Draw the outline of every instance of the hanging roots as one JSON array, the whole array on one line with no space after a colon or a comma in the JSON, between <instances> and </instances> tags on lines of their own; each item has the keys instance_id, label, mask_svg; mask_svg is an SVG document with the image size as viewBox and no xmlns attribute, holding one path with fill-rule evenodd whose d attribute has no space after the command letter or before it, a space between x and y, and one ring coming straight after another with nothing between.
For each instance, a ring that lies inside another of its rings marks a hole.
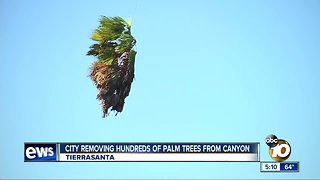
<instances>
[{"instance_id":1,"label":"hanging roots","mask_svg":"<svg viewBox=\"0 0 320 180\"><path fill-rule=\"evenodd\" d=\"M110 107L112 112L114 110L118 112L122 112L125 101L125 99L129 94L132 82L134 77L128 70L128 53L123 53L119 59L117 64L108 65L104 63L95 62L92 65L90 77L94 82L99 92L96 99L100 100L103 111L103 117L108 116L108 111Z\"/></svg>"}]
</instances>

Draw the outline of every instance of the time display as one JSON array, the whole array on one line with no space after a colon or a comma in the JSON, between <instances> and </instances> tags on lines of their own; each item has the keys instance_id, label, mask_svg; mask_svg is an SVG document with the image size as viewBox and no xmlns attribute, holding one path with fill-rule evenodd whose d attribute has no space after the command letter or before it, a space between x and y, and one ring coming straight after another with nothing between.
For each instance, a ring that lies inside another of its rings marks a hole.
<instances>
[{"instance_id":1,"label":"time display","mask_svg":"<svg viewBox=\"0 0 320 180\"><path fill-rule=\"evenodd\" d=\"M299 172L299 162L280 162L282 163L274 162L261 162L260 165L260 171L263 172Z\"/></svg>"},{"instance_id":2,"label":"time display","mask_svg":"<svg viewBox=\"0 0 320 180\"><path fill-rule=\"evenodd\" d=\"M280 163L270 163L264 162L266 163L261 163L261 171L270 172L280 171Z\"/></svg>"}]
</instances>

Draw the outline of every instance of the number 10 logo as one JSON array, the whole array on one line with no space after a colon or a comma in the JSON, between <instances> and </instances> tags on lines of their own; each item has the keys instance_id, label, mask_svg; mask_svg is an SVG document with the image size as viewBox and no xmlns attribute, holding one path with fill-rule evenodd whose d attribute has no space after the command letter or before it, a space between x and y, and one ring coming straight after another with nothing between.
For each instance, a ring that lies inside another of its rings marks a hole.
<instances>
[{"instance_id":1,"label":"number 10 logo","mask_svg":"<svg viewBox=\"0 0 320 180\"><path fill-rule=\"evenodd\" d=\"M269 153L270 157L276 161L280 162L284 161L288 159L291 153L291 147L289 143L285 140L283 139L279 139L274 135L270 135L266 138L266 142L269 147Z\"/></svg>"}]
</instances>

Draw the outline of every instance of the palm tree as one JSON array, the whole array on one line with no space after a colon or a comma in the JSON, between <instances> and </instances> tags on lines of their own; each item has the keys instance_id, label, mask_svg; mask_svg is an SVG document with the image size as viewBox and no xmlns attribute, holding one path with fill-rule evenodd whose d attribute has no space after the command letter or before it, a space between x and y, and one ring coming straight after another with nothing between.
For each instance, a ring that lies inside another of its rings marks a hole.
<instances>
[{"instance_id":1,"label":"palm tree","mask_svg":"<svg viewBox=\"0 0 320 180\"><path fill-rule=\"evenodd\" d=\"M118 112L122 112L126 97L128 96L131 88L131 84L134 78L134 67L136 51L133 48L136 42L135 38L131 34L131 21L126 22L120 17L107 17L103 16L100 20L100 25L93 33L91 39L97 42L90 47L90 49L87 54L94 56L98 59L92 64L91 71L89 76L94 82L99 91L97 98L101 103L103 111L103 117L107 117L109 113L109 110Z\"/></svg>"}]
</instances>

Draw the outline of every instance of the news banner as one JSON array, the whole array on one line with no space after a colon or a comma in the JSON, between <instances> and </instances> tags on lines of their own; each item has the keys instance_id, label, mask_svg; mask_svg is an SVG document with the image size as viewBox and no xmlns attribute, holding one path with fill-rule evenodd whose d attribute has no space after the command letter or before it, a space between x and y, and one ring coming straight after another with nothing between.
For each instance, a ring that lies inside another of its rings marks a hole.
<instances>
[{"instance_id":1,"label":"news banner","mask_svg":"<svg viewBox=\"0 0 320 180\"><path fill-rule=\"evenodd\" d=\"M260 142L240 142L236 143L222 142L218 143L214 142L198 143L194 142L190 143L180 142L172 143L174 142L166 143L161 142L157 143L144 143L140 142L134 143L117 143L113 142L107 143L85 143L73 142L69 143L29 142L24 142L24 161L27 162L260 162L260 172L299 172L299 162L283 162L291 155L291 148L288 142L282 139L277 139L277 137L269 135L266 140L266 142L269 148L270 157L276 161L260 161Z\"/></svg>"},{"instance_id":2,"label":"news banner","mask_svg":"<svg viewBox=\"0 0 320 180\"><path fill-rule=\"evenodd\" d=\"M95 162L99 161L128 162L134 161L135 162L141 162L150 161L154 162L169 161L181 162L188 161L234 161L255 162L259 161L259 143L238 143L234 144L228 143L64 143L42 144L33 144L25 143L25 147L26 151L25 156L25 161L58 161L62 162L77 161L87 161Z\"/></svg>"}]
</instances>

